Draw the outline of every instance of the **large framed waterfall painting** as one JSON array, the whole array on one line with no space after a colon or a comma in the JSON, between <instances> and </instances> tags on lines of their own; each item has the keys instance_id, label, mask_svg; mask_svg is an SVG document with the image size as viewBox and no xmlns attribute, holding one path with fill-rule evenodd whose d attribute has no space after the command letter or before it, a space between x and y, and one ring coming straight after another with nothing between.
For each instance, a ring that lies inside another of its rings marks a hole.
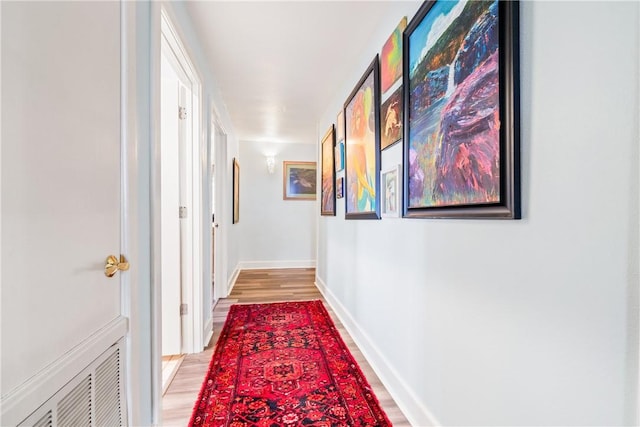
<instances>
[{"instance_id":1,"label":"large framed waterfall painting","mask_svg":"<svg viewBox=\"0 0 640 427\"><path fill-rule=\"evenodd\" d=\"M379 126L380 108L380 94L379 59L377 54L349 96L344 106L345 115L345 183L344 183L346 219L380 219L379 175L380 165L380 130Z\"/></svg>"},{"instance_id":2,"label":"large framed waterfall painting","mask_svg":"<svg viewBox=\"0 0 640 427\"><path fill-rule=\"evenodd\" d=\"M403 213L404 217L429 218L489 218L520 219L520 187L518 33L518 1L449 1L426 1L409 24L403 36L404 114L404 182Z\"/></svg>"}]
</instances>

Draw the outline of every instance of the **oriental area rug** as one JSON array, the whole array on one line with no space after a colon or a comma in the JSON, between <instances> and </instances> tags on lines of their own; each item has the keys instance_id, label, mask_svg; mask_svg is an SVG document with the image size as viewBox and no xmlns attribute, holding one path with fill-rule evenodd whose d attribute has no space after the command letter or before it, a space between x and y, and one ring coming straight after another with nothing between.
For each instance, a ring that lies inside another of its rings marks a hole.
<instances>
[{"instance_id":1,"label":"oriental area rug","mask_svg":"<svg viewBox=\"0 0 640 427\"><path fill-rule=\"evenodd\" d=\"M233 305L222 330L189 425L193 426L258 427L284 427L391 426L358 365L348 350L321 301L307 301L265 304Z\"/></svg>"}]
</instances>

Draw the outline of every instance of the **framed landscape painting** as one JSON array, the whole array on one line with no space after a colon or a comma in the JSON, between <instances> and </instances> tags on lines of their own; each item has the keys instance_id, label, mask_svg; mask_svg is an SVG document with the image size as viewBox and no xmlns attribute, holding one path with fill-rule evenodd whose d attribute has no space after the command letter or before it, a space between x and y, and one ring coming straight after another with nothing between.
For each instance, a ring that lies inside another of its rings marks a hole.
<instances>
[{"instance_id":1,"label":"framed landscape painting","mask_svg":"<svg viewBox=\"0 0 640 427\"><path fill-rule=\"evenodd\" d=\"M345 165L345 178L344 191L346 200L345 207L345 219L380 219L379 192L380 137L379 126L379 107L380 89L378 70L378 55L374 59L348 98L344 106L345 116L345 144L346 148Z\"/></svg>"},{"instance_id":2,"label":"framed landscape painting","mask_svg":"<svg viewBox=\"0 0 640 427\"><path fill-rule=\"evenodd\" d=\"M403 42L404 102L404 216L440 218L489 218L520 219L520 209L518 26L518 1L426 1L406 29Z\"/></svg>"},{"instance_id":3,"label":"framed landscape painting","mask_svg":"<svg viewBox=\"0 0 640 427\"><path fill-rule=\"evenodd\" d=\"M316 162L311 162L283 161L283 200L316 200Z\"/></svg>"},{"instance_id":4,"label":"framed landscape painting","mask_svg":"<svg viewBox=\"0 0 640 427\"><path fill-rule=\"evenodd\" d=\"M322 173L321 180L322 185L321 192L321 215L326 216L334 216L336 213L335 203L336 205L335 180L334 153L335 135L334 126L332 124L324 136L321 143L322 162L321 169Z\"/></svg>"}]
</instances>

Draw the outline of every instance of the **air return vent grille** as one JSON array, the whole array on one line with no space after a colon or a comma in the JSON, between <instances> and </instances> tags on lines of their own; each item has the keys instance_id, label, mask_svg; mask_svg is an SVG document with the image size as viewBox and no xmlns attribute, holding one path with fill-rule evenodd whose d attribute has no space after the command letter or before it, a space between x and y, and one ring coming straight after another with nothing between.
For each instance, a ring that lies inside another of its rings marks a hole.
<instances>
[{"instance_id":1,"label":"air return vent grille","mask_svg":"<svg viewBox=\"0 0 640 427\"><path fill-rule=\"evenodd\" d=\"M81 371L74 378L20 424L20 426L51 427L103 427L126 426L126 409L124 399L122 358L124 346L122 338L107 350L90 365Z\"/></svg>"},{"instance_id":2,"label":"air return vent grille","mask_svg":"<svg viewBox=\"0 0 640 427\"><path fill-rule=\"evenodd\" d=\"M122 426L121 397L121 379L120 374L121 370L120 353L119 349L98 366L95 373L96 395L96 402L95 406L96 422L97 426Z\"/></svg>"},{"instance_id":3,"label":"air return vent grille","mask_svg":"<svg viewBox=\"0 0 640 427\"><path fill-rule=\"evenodd\" d=\"M33 424L34 427L53 427L52 411L50 409L42 418Z\"/></svg>"},{"instance_id":4,"label":"air return vent grille","mask_svg":"<svg viewBox=\"0 0 640 427\"><path fill-rule=\"evenodd\" d=\"M91 388L91 375L87 375L78 385L58 403L57 408L58 421L57 425L62 427L91 426L91 411L92 407Z\"/></svg>"}]
</instances>

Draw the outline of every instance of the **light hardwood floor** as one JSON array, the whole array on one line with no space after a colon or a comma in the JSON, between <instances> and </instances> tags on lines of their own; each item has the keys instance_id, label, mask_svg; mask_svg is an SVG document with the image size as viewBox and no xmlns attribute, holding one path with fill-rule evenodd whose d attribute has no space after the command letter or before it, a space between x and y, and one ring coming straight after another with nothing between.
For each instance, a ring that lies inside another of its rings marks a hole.
<instances>
[{"instance_id":1,"label":"light hardwood floor","mask_svg":"<svg viewBox=\"0 0 640 427\"><path fill-rule=\"evenodd\" d=\"M214 347L231 305L238 303L262 303L301 300L324 299L315 286L315 269L271 269L269 270L247 270L241 272L229 298L221 299L216 305L213 315L214 334L208 347L201 353L186 356L163 398L163 426L187 426L203 380L207 371ZM372 387L381 405L394 426L411 426L386 390L329 306L324 303L341 335Z\"/></svg>"}]
</instances>

